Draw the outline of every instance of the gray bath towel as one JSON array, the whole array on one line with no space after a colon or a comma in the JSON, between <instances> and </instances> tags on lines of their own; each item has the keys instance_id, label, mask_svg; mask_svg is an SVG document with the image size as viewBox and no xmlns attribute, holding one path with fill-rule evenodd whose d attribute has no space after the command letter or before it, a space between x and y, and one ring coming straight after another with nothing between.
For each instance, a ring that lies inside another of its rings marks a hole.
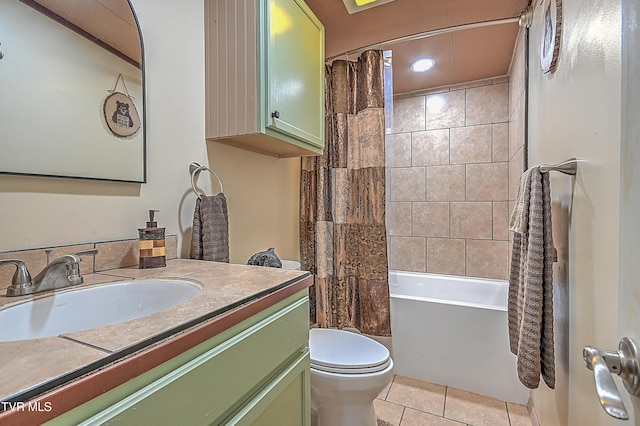
<instances>
[{"instance_id":1,"label":"gray bath towel","mask_svg":"<svg viewBox=\"0 0 640 426\"><path fill-rule=\"evenodd\" d=\"M228 219L227 203L224 194L220 194L213 196L202 195L197 199L194 213L191 245L190 252L190 258L210 261L229 262L229 242Z\"/></svg>"},{"instance_id":2,"label":"gray bath towel","mask_svg":"<svg viewBox=\"0 0 640 426\"><path fill-rule=\"evenodd\" d=\"M522 190L522 195L529 193L528 207L521 215L525 220L524 232L514 232L514 238L509 285L508 314L510 349L517 357L517 368L519 379L526 387L533 389L538 388L541 374L547 386L555 388L555 370L553 324L553 299L552 252L553 248L551 224L551 206L549 182L549 175L540 173L539 166L527 172L528 176L524 177L526 186L531 186ZM522 203L518 199L516 208Z\"/></svg>"}]
</instances>

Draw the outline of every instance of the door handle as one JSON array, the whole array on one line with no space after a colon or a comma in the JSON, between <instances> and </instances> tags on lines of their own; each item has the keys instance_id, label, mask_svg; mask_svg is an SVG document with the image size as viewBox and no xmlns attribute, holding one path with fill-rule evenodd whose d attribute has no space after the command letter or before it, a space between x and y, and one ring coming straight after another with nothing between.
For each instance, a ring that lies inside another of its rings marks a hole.
<instances>
[{"instance_id":1,"label":"door handle","mask_svg":"<svg viewBox=\"0 0 640 426\"><path fill-rule=\"evenodd\" d=\"M613 379L614 373L620 376L626 389L631 395L640 396L640 347L637 342L624 336L620 341L618 351L601 350L590 346L583 347L583 360L586 367L594 372L597 395L603 408L610 416L623 420L628 420L629 416Z\"/></svg>"}]
</instances>

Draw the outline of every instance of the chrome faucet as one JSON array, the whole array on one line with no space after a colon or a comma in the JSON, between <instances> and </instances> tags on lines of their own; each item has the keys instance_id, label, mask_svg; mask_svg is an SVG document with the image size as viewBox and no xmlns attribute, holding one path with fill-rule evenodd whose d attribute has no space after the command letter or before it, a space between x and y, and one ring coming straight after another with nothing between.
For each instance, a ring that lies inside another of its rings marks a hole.
<instances>
[{"instance_id":1,"label":"chrome faucet","mask_svg":"<svg viewBox=\"0 0 640 426\"><path fill-rule=\"evenodd\" d=\"M81 256L86 255L91 255L95 256L98 252L97 248L84 251L81 251L71 254L64 255L54 260L45 267L33 280L24 262L19 259L0 259L0 266L8 264L12 264L16 265L16 271L13 276L11 285L6 289L6 297L27 295L76 285L83 283L83 277L81 276L80 269Z\"/></svg>"}]
</instances>

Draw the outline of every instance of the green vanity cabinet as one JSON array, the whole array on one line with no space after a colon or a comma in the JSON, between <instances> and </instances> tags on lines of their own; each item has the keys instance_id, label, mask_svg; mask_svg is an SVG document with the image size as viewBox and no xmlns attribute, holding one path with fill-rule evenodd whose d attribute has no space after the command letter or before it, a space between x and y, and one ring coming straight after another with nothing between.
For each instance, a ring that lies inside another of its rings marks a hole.
<instances>
[{"instance_id":1,"label":"green vanity cabinet","mask_svg":"<svg viewBox=\"0 0 640 426\"><path fill-rule=\"evenodd\" d=\"M205 0L206 104L206 136L208 140L215 140L254 151L281 157L290 157L323 154L324 139L324 27L302 0L252 0L244 2L233 0Z\"/></svg>"},{"instance_id":2,"label":"green vanity cabinet","mask_svg":"<svg viewBox=\"0 0 640 426\"><path fill-rule=\"evenodd\" d=\"M306 289L286 299L215 336L157 367L51 421L50 425L147 425L268 425L297 426L310 424L310 383L308 337L308 299Z\"/></svg>"}]
</instances>

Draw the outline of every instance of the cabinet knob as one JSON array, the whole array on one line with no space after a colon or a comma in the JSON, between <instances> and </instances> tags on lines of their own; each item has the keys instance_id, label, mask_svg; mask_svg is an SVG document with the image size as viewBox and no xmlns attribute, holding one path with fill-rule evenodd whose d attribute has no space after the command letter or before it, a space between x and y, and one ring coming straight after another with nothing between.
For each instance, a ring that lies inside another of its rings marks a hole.
<instances>
[{"instance_id":1,"label":"cabinet knob","mask_svg":"<svg viewBox=\"0 0 640 426\"><path fill-rule=\"evenodd\" d=\"M273 119L274 118L279 119L280 117L280 112L278 110L274 110L276 111L273 111L271 115Z\"/></svg>"}]
</instances>

